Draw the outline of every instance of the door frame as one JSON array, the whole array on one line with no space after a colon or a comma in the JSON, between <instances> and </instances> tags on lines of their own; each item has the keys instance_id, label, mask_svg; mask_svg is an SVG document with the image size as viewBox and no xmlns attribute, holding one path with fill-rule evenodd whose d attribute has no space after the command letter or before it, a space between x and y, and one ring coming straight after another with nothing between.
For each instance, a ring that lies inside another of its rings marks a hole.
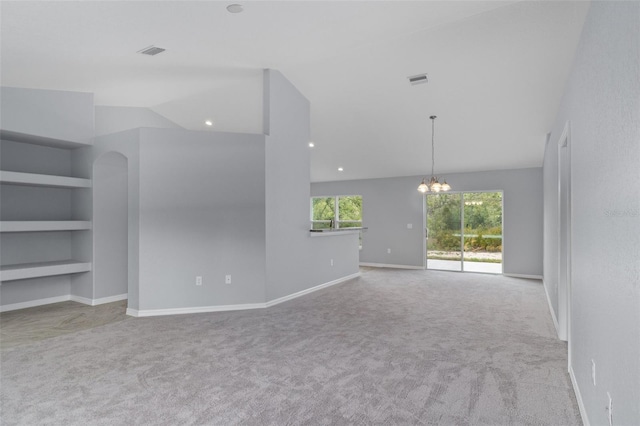
<instances>
[{"instance_id":1,"label":"door frame","mask_svg":"<svg viewBox=\"0 0 640 426\"><path fill-rule=\"evenodd\" d=\"M571 268L572 212L571 199L572 195L571 186L571 141L570 122L567 121L557 144L558 162L558 262L558 335L560 339L568 342L568 359L571 360L571 306L572 284ZM566 250L563 254L563 246Z\"/></svg>"},{"instance_id":2,"label":"door frame","mask_svg":"<svg viewBox=\"0 0 640 426\"><path fill-rule=\"evenodd\" d=\"M501 203L502 219L501 223L502 245L501 256L502 254L501 272L498 274L487 272L480 272L470 271L473 273L485 273L493 275L500 275L504 274L504 267L505 253L504 246L505 242L504 227L504 190L457 190L444 192L443 194L460 194L460 211L461 235L460 239L461 267L460 271L444 270L448 272L467 272L464 268L464 205L464 193L501 193ZM430 192L423 194L423 218L424 228L423 242L424 240L423 249L424 269L428 269L428 252L427 245L428 231L427 220L429 212L428 211L427 197L430 195L437 195Z\"/></svg>"}]
</instances>

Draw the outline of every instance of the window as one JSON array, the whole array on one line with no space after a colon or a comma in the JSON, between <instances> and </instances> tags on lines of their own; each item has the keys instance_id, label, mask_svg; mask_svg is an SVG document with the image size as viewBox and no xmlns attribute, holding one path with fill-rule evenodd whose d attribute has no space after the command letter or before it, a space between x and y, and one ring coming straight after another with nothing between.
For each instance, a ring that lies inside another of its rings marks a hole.
<instances>
[{"instance_id":1,"label":"window","mask_svg":"<svg viewBox=\"0 0 640 426\"><path fill-rule=\"evenodd\" d=\"M356 195L352 196L313 197L311 197L311 223L312 229L327 229L331 227L332 223L334 228L343 228L362 227L362 196Z\"/></svg>"}]
</instances>

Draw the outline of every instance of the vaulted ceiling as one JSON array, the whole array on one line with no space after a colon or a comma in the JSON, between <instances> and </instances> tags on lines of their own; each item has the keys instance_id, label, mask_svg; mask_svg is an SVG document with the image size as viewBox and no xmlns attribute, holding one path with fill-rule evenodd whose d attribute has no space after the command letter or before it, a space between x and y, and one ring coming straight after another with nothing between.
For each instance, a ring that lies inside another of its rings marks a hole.
<instances>
[{"instance_id":1,"label":"vaulted ceiling","mask_svg":"<svg viewBox=\"0 0 640 426\"><path fill-rule=\"evenodd\" d=\"M261 132L261 69L280 69L312 103L312 181L322 181L426 174L430 169L431 115L436 115L436 172L441 173L532 167L541 167L545 140L561 99L588 7L588 1L533 1L237 1L245 7L243 13L231 14L225 8L233 2L205 1L37 1L1 2L1 84L6 86L94 92L97 105L148 107L188 129L205 130L204 121L212 118L215 130ZM151 44L167 49L153 58L135 53ZM406 77L427 72L429 83L411 87Z\"/></svg>"}]
</instances>

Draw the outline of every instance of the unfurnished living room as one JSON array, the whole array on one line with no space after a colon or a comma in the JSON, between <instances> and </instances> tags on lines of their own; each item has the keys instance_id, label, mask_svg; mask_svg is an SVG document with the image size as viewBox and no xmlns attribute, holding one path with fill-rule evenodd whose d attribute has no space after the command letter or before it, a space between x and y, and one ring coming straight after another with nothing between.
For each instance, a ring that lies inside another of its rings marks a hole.
<instances>
[{"instance_id":1,"label":"unfurnished living room","mask_svg":"<svg viewBox=\"0 0 640 426\"><path fill-rule=\"evenodd\" d=\"M0 421L1 425L640 425L640 1L526 1L1 1L0 6Z\"/></svg>"}]
</instances>

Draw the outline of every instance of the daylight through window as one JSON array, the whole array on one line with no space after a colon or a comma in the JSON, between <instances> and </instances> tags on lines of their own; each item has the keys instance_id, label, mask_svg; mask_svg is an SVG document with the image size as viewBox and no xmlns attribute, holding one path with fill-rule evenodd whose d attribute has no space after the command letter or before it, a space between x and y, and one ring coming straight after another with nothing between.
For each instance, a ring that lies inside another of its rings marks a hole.
<instances>
[{"instance_id":1,"label":"daylight through window","mask_svg":"<svg viewBox=\"0 0 640 426\"><path fill-rule=\"evenodd\" d=\"M345 228L362 227L362 196L357 195L351 196L311 197L311 223L312 229L326 229L333 228L338 229Z\"/></svg>"}]
</instances>

